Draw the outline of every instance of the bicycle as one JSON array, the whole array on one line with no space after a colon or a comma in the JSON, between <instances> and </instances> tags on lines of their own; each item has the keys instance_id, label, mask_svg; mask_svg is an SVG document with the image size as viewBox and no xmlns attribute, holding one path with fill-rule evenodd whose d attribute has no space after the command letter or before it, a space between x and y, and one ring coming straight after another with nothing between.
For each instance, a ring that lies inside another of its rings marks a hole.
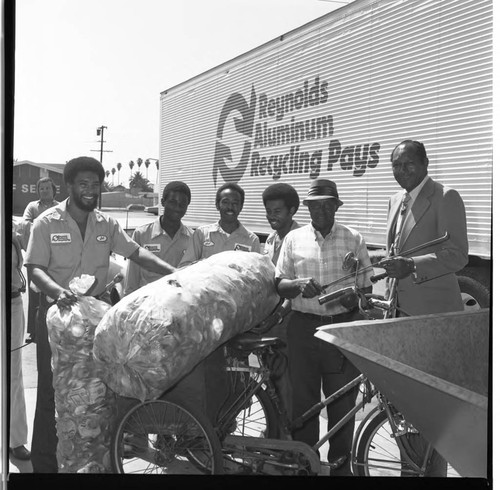
<instances>
[{"instance_id":1,"label":"bicycle","mask_svg":"<svg viewBox=\"0 0 500 490\"><path fill-rule=\"evenodd\" d=\"M412 453L410 439L419 436L417 431L391 403L378 391L363 373L335 393L313 406L297 419L290 421L281 404L274 381L283 368L282 341L275 337L261 337L263 333L282 318L278 309L261 325L249 332L236 336L226 344L228 363L227 369L238 388L220 413L215 427L196 409L179 400L163 399L136 405L122 419L112 440L111 453L113 470L120 472L135 471L139 472L221 474L284 475L321 475L324 469L335 468L335 463L320 461L318 451L346 423L374 399L378 403L362 420L355 432L351 454L351 467L355 476L424 476L433 449L428 442L422 457ZM361 400L312 447L291 438L292 431L348 391L358 388ZM345 256L346 266L354 269L354 285L319 297L320 302L332 301L348 295L357 297L359 312L367 319L387 317L394 313L394 302L373 294L364 294L356 285L359 264L353 256ZM133 436L143 443L126 455L127 438Z\"/></svg>"},{"instance_id":2,"label":"bicycle","mask_svg":"<svg viewBox=\"0 0 500 490\"><path fill-rule=\"evenodd\" d=\"M378 403L362 420L354 434L351 467L356 476L421 476L425 474L428 457L432 449L430 444L422 461L414 461L408 439L418 433L404 417L373 385L363 373L334 394L312 407L298 419L291 422L282 406L273 381L283 368L282 341L275 337L263 337L258 328L253 331L238 335L227 343L229 362L227 368L233 380L239 380L239 389L219 417L215 428L211 425L206 416L184 402L167 397L135 405L123 417L113 438L111 455L114 470L120 473L128 472L182 474L188 473L209 474L296 475L321 475L324 469L332 468L332 464L320 461L317 451L352 417L375 399ZM292 430L351 389L359 389L361 399L350 412L312 447L298 441L293 441L291 435ZM370 310L387 311L391 306L378 295L364 295L356 286L332 293L328 301L346 294L357 294L360 311L369 318L374 317ZM127 456L126 446L132 436L140 442ZM273 318L279 319L277 312ZM280 433L286 434L278 439Z\"/></svg>"}]
</instances>

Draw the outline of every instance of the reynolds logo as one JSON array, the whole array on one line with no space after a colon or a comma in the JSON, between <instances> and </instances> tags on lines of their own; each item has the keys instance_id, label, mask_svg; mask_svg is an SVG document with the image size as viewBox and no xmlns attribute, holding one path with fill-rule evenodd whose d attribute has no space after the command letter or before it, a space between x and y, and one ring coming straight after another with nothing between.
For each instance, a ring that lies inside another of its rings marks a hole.
<instances>
[{"instance_id":1,"label":"reynolds logo","mask_svg":"<svg viewBox=\"0 0 500 490\"><path fill-rule=\"evenodd\" d=\"M53 244L60 244L71 243L71 234L69 233L52 233L50 236L50 242Z\"/></svg>"},{"instance_id":2,"label":"reynolds logo","mask_svg":"<svg viewBox=\"0 0 500 490\"><path fill-rule=\"evenodd\" d=\"M219 172L225 182L239 182L244 174L249 162L252 144L251 140L253 133L256 102L256 95L253 85L249 105L240 93L233 93L226 101L224 105L219 118L216 137L217 137L214 158L213 174L214 186L217 184L217 177ZM233 111L236 111L240 117L233 117L234 129L238 133L244 138L243 146L240 160L236 166L228 166L227 163L233 164L233 153L230 147L222 143L227 120Z\"/></svg>"},{"instance_id":3,"label":"reynolds logo","mask_svg":"<svg viewBox=\"0 0 500 490\"><path fill-rule=\"evenodd\" d=\"M225 101L218 119L213 165L213 181L216 188L219 174L225 182L238 183L246 173L249 178L263 178L277 180L286 175L302 174L314 180L326 172L330 173L336 170L351 172L354 177L361 177L368 170L377 166L379 160L380 142L359 141L346 145L334 136L336 118L334 101L329 99L328 81L317 75L314 79L310 77L283 93L270 97L264 92L257 93L253 85L248 101L239 93L232 93Z\"/></svg>"}]
</instances>

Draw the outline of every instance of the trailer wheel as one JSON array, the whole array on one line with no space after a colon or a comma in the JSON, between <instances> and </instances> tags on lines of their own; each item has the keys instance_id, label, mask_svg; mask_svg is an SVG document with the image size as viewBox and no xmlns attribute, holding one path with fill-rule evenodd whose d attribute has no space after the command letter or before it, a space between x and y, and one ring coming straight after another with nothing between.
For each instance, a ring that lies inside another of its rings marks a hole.
<instances>
[{"instance_id":1,"label":"trailer wheel","mask_svg":"<svg viewBox=\"0 0 500 490\"><path fill-rule=\"evenodd\" d=\"M458 280L465 311L477 310L483 308L490 308L490 292L485 286L478 281L470 277L464 276L458 276Z\"/></svg>"}]
</instances>

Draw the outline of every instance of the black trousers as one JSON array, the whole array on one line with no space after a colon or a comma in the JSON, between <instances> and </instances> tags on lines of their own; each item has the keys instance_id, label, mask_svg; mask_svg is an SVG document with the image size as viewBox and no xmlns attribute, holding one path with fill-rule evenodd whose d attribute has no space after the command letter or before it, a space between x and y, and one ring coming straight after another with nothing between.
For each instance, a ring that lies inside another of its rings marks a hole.
<instances>
[{"instance_id":1,"label":"black trousers","mask_svg":"<svg viewBox=\"0 0 500 490\"><path fill-rule=\"evenodd\" d=\"M48 336L46 317L48 305L42 296L37 315L36 347L37 361L37 394L31 448L31 460L34 473L58 473L58 467L56 454L58 441L57 437L55 415L55 406L51 360L52 356Z\"/></svg>"},{"instance_id":2,"label":"black trousers","mask_svg":"<svg viewBox=\"0 0 500 490\"><path fill-rule=\"evenodd\" d=\"M28 304L27 327L27 333L31 336L31 340L36 339L36 329L37 313L40 302L41 293L35 292L31 288L27 288L28 292Z\"/></svg>"},{"instance_id":3,"label":"black trousers","mask_svg":"<svg viewBox=\"0 0 500 490\"><path fill-rule=\"evenodd\" d=\"M323 340L314 337L317 327L333 322L328 320L322 321L318 316L315 320L310 315L292 311L287 333L290 374L293 388L292 393L292 418L295 419L321 400L321 390L326 398L360 374L357 368L333 345ZM328 454L328 462L333 462L342 457L350 455L355 423L353 416L345 426L331 438ZM328 423L328 429L332 428L346 413L354 407L358 391L353 389L327 407ZM292 435L294 439L312 446L319 441L319 414L309 419L302 427L295 430ZM337 323L358 319L356 312L338 317Z\"/></svg>"}]
</instances>

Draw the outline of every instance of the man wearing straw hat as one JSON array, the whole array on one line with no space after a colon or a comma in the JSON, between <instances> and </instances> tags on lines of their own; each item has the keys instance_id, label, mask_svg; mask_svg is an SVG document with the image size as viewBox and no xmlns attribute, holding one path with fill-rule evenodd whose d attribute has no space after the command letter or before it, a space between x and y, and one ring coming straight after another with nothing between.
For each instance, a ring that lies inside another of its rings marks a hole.
<instances>
[{"instance_id":1,"label":"man wearing straw hat","mask_svg":"<svg viewBox=\"0 0 500 490\"><path fill-rule=\"evenodd\" d=\"M364 239L356 230L338 223L335 219L336 212L343 203L340 199L335 182L319 179L312 182L303 204L308 207L311 220L309 224L290 232L285 236L276 268L277 289L280 295L292 300L292 311L287 331L291 379L293 388L292 418L300 416L313 405L321 401L321 389L326 398L357 376L359 372L341 353L336 347L315 337L318 326L352 321L360 318L352 298L323 304L319 303L318 296L325 292L323 285L348 277L336 283L335 289L352 286L354 281L365 292L371 292L370 276L373 272ZM350 465L350 455L354 426L354 417L333 437L328 454L331 469L330 474L334 476L352 476ZM355 405L357 392L351 390L327 408L329 430ZM319 418L314 416L292 434L294 439L313 446L319 439ZM344 259L349 254L356 258L360 273L353 277L345 267Z\"/></svg>"}]
</instances>

